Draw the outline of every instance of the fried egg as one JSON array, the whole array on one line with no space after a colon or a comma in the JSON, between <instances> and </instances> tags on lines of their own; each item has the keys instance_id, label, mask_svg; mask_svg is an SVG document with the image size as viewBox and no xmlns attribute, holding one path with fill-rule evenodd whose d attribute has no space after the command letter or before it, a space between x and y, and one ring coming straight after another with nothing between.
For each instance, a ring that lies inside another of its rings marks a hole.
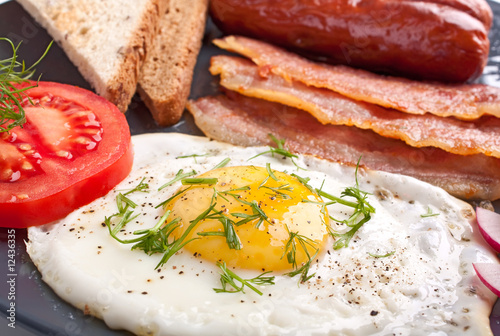
<instances>
[{"instance_id":1,"label":"fried egg","mask_svg":"<svg viewBox=\"0 0 500 336\"><path fill-rule=\"evenodd\" d=\"M442 190L412 178L338 164L310 156L288 157L267 152L267 147L242 148L199 137L172 133L133 136L135 159L132 173L107 195L75 211L62 220L28 230L27 251L48 285L62 298L85 312L103 319L110 328L124 329L140 335L491 335L489 316L495 297L478 279L472 267L473 262L498 262L496 255L486 246L476 229L474 211L469 204L452 197ZM141 243L136 239L156 225L164 229L180 247L168 257L151 246L146 251L133 245ZM372 210L352 236L345 235L362 220L355 217L354 199L344 192L359 189ZM268 279L237 290L221 277L224 267L241 279ZM120 206L130 220L120 227ZM136 206L126 207L123 195Z\"/></svg>"}]
</instances>

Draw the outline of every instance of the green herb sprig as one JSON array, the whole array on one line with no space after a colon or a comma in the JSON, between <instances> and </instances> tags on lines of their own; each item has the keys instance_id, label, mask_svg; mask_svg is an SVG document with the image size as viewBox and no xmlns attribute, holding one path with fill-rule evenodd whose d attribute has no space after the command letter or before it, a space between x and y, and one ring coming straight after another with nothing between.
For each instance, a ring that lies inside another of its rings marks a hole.
<instances>
[{"instance_id":1,"label":"green herb sprig","mask_svg":"<svg viewBox=\"0 0 500 336\"><path fill-rule=\"evenodd\" d=\"M197 174L197 172L193 170L190 172L184 173L182 168L176 174L174 178L161 186L161 187L158 188L159 191L175 183L191 176L193 176Z\"/></svg>"},{"instance_id":2,"label":"green herb sprig","mask_svg":"<svg viewBox=\"0 0 500 336\"><path fill-rule=\"evenodd\" d=\"M352 229L344 233L337 233L330 230L331 237L337 238L333 246L335 250L339 249L343 247L347 247L350 241L357 231L367 222L371 219L371 214L375 212L375 208L368 203L367 198L370 194L359 189L358 177L359 160L355 172L355 187L348 187L342 192L340 197L333 196L319 189L316 189L320 195L330 200L353 208L355 210L347 220L339 220L331 218L339 223L343 223ZM355 199L355 201L347 201L342 197L351 197Z\"/></svg>"},{"instance_id":3,"label":"green herb sprig","mask_svg":"<svg viewBox=\"0 0 500 336\"><path fill-rule=\"evenodd\" d=\"M434 213L430 207L429 208L428 206L427 211L425 214L423 214L419 216L423 218L439 216L441 214L437 213Z\"/></svg>"},{"instance_id":4,"label":"green herb sprig","mask_svg":"<svg viewBox=\"0 0 500 336\"><path fill-rule=\"evenodd\" d=\"M19 84L26 83L32 78L35 72L35 68L47 54L53 42L51 42L41 57L34 64L27 68L24 61L18 61L18 50L20 43L16 46L9 38L0 38L0 42L4 41L10 44L12 48L12 57L0 61L0 132L7 132L18 126L22 126L26 121L25 111L23 107L23 99L28 97L28 101L33 104L30 98L26 95L26 91L37 86L39 78L35 84L25 86L20 89Z\"/></svg>"},{"instance_id":5,"label":"green herb sprig","mask_svg":"<svg viewBox=\"0 0 500 336\"><path fill-rule=\"evenodd\" d=\"M221 223L223 227L223 231L198 232L198 235L203 236L221 236L226 238L226 243L230 249L240 250L242 247L241 242L235 230L236 223L227 216L222 213L222 211L217 211L212 214L207 214L206 219L216 219Z\"/></svg>"},{"instance_id":6,"label":"green herb sprig","mask_svg":"<svg viewBox=\"0 0 500 336\"><path fill-rule=\"evenodd\" d=\"M369 252L368 253L371 257L378 258L384 258L389 257L395 254L396 251L394 250L392 251L382 255L374 254L373 254Z\"/></svg>"},{"instance_id":7,"label":"green herb sprig","mask_svg":"<svg viewBox=\"0 0 500 336\"><path fill-rule=\"evenodd\" d=\"M149 186L148 184L144 182L145 178L143 178L137 186L123 193L120 192L116 197L116 203L118 210L118 212L110 216L105 218L104 222L108 228L110 233L114 238L118 240L116 234L128 223L134 219L139 215L132 216L133 212L134 211L129 209L135 209L138 205L126 196L130 194L136 192L148 192ZM112 219L117 217L118 221L112 229Z\"/></svg>"},{"instance_id":8,"label":"green herb sprig","mask_svg":"<svg viewBox=\"0 0 500 336\"><path fill-rule=\"evenodd\" d=\"M247 160L249 161L259 156L267 154L271 154L274 157L275 154L278 155L291 159L291 161L295 166L298 169L306 170L307 169L301 167L296 163L294 159L296 159L299 157L297 155L292 153L287 149L285 147L285 139L278 140L274 135L270 134L267 134L276 145L278 147L274 147L270 146L268 151L263 152L258 154L254 156Z\"/></svg>"},{"instance_id":9,"label":"green herb sprig","mask_svg":"<svg viewBox=\"0 0 500 336\"><path fill-rule=\"evenodd\" d=\"M312 193L316 193L316 189L314 188L310 185L307 183L311 180L310 179L309 177L304 178L300 176L293 173L290 175L294 177L303 185Z\"/></svg>"},{"instance_id":10,"label":"green herb sprig","mask_svg":"<svg viewBox=\"0 0 500 336\"><path fill-rule=\"evenodd\" d=\"M185 178L181 180L182 185L212 185L217 183L218 179L216 178Z\"/></svg>"},{"instance_id":11,"label":"green herb sprig","mask_svg":"<svg viewBox=\"0 0 500 336\"><path fill-rule=\"evenodd\" d=\"M204 154L194 154L181 156L177 156L176 159L185 158L193 158L195 163L197 163L196 157L206 157L211 155L210 153L206 153Z\"/></svg>"},{"instance_id":12,"label":"green herb sprig","mask_svg":"<svg viewBox=\"0 0 500 336\"><path fill-rule=\"evenodd\" d=\"M306 263L293 271L286 273L288 276L293 277L300 274L300 283L303 283L315 276L315 273L309 275L309 271L312 263L318 254L320 249L316 250L315 254L310 257Z\"/></svg>"},{"instance_id":13,"label":"green herb sprig","mask_svg":"<svg viewBox=\"0 0 500 336\"><path fill-rule=\"evenodd\" d=\"M292 265L294 271L285 273L291 277L301 274L300 283L302 283L312 278L316 273L309 275L309 271L312 261L317 255L319 252L319 248L317 248L316 243L311 239L305 236L301 235L297 232L290 232L287 226L289 237L287 242L283 253L282 258L286 255L288 263ZM296 258L297 248L299 245L304 252L309 260L300 267L298 267ZM313 256L309 255L308 247L313 248L315 252Z\"/></svg>"},{"instance_id":14,"label":"green herb sprig","mask_svg":"<svg viewBox=\"0 0 500 336\"><path fill-rule=\"evenodd\" d=\"M287 183L286 183L276 187L263 186L261 187L272 191L269 193L265 193L273 197L284 199L291 199L292 197L288 194L283 191L293 192L293 187L292 187Z\"/></svg>"},{"instance_id":15,"label":"green herb sprig","mask_svg":"<svg viewBox=\"0 0 500 336\"><path fill-rule=\"evenodd\" d=\"M202 220L212 211L215 206L214 198L212 198L211 202L208 208L203 212L196 218L190 222L190 224L179 238L175 239L168 243L163 244L165 247L163 256L156 268L157 268L165 264L170 258L187 244L190 242L200 238L192 238L186 241L187 237L197 224ZM168 235L166 238L169 239Z\"/></svg>"},{"instance_id":16,"label":"green herb sprig","mask_svg":"<svg viewBox=\"0 0 500 336\"><path fill-rule=\"evenodd\" d=\"M226 191L216 191L217 195L227 196L231 196L237 201L250 207L252 214L253 218L249 220L249 217L244 214L237 213L232 216L245 218L243 223L236 223L237 226L247 222L253 219L258 219L258 220L255 226L258 229L264 220L270 224L268 217L265 213L259 206L258 202L254 200L250 202L241 199L240 195L234 193L234 191L247 190L250 188L248 186L242 188L234 189Z\"/></svg>"},{"instance_id":17,"label":"green herb sprig","mask_svg":"<svg viewBox=\"0 0 500 336\"><path fill-rule=\"evenodd\" d=\"M244 279L239 276L235 273L229 269L227 267L225 262L217 262L216 266L217 265L222 271L220 279L222 288L214 288L215 293L235 293L240 292L245 293L244 288L247 287L255 292L259 295L264 295L261 291L253 285L274 285L275 276L264 276L271 272L269 271L263 273L256 277L249 279ZM226 287L229 285L232 289Z\"/></svg>"},{"instance_id":18,"label":"green herb sprig","mask_svg":"<svg viewBox=\"0 0 500 336\"><path fill-rule=\"evenodd\" d=\"M179 226L180 218L176 218L168 222L166 222L171 212L170 210L163 215L152 228L139 230L132 232L134 236L139 236L131 239L122 239L117 234L130 222L140 214L133 215L134 210L138 205L130 199L128 195L135 192L147 192L150 186L144 182L144 177L136 187L124 193L119 193L116 198L118 212L110 216L105 218L104 222L112 238L123 244L134 244L131 249L137 249L142 250L149 255L156 253L164 253L162 258L155 268L156 269L162 266L177 252L184 246L191 241L199 238L194 238L186 240L187 236L194 227L199 222L199 218L195 219L181 237L177 238L173 237L172 233ZM181 170L178 175L182 174Z\"/></svg>"}]
</instances>

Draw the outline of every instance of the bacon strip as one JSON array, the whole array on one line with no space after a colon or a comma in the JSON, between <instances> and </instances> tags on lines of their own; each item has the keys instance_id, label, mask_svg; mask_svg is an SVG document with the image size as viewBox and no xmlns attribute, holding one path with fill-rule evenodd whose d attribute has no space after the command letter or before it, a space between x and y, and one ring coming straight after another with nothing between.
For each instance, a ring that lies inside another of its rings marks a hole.
<instances>
[{"instance_id":1,"label":"bacon strip","mask_svg":"<svg viewBox=\"0 0 500 336\"><path fill-rule=\"evenodd\" d=\"M363 165L367 168L412 176L443 188L453 195L465 199L487 199L492 200L500 198L500 160L480 154L465 156L452 154L434 147L416 148L407 145L399 140L382 137L369 130L364 130L354 127L322 124L306 112L279 104L243 96L229 91L226 96L206 97L188 103L188 109L193 114L196 124L208 137L242 146L263 145L273 145L267 134L272 134L279 138L286 139L286 146L293 152L315 155L330 160L355 165L361 156Z\"/></svg>"},{"instance_id":2,"label":"bacon strip","mask_svg":"<svg viewBox=\"0 0 500 336\"><path fill-rule=\"evenodd\" d=\"M307 111L313 115L323 124L329 124L355 126L364 129L371 129L382 136L399 139L414 147L422 147L433 146L455 154L467 155L480 153L500 158L500 119L489 116L470 122L461 121L454 118L445 118L432 115L413 115L367 103L353 100L329 90L306 86L300 82L288 81L279 76L270 73L263 77L259 74L259 68L253 63L245 59L227 56L212 56L210 71L214 75L221 75L221 85L228 89L252 97L259 98L280 103Z\"/></svg>"},{"instance_id":3,"label":"bacon strip","mask_svg":"<svg viewBox=\"0 0 500 336\"><path fill-rule=\"evenodd\" d=\"M249 58L258 65L262 74L271 72L286 79L301 82L309 86L329 89L350 98L413 114L422 114L429 113L444 117L453 116L459 119L468 120L476 119L486 114L500 117L500 88L480 84L470 85L453 85L437 84L414 81L396 77L383 76L344 66L335 66L313 62L274 46L260 41L238 36L229 36L213 42L222 49L238 53Z\"/></svg>"}]
</instances>

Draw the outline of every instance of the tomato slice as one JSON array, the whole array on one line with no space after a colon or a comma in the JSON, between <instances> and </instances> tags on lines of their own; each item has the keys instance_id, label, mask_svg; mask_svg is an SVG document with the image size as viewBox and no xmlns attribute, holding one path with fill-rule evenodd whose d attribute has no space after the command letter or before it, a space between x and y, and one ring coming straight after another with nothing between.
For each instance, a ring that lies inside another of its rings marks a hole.
<instances>
[{"instance_id":1,"label":"tomato slice","mask_svg":"<svg viewBox=\"0 0 500 336\"><path fill-rule=\"evenodd\" d=\"M129 174L133 160L133 149L131 143L130 131L125 117L114 105L103 98L87 90L64 84L48 82L39 82L38 86L27 91L31 102L26 98L22 105L26 112L27 121L23 127L17 127L9 132L0 133L0 227L10 227L19 228L43 224L62 218L75 209L104 195Z\"/></svg>"}]
</instances>

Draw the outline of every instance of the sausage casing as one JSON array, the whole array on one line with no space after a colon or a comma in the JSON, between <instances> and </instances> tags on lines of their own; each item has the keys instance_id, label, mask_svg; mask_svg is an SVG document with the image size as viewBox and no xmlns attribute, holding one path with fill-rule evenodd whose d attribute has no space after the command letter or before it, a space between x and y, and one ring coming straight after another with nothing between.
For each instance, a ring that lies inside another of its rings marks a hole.
<instances>
[{"instance_id":1,"label":"sausage casing","mask_svg":"<svg viewBox=\"0 0 500 336\"><path fill-rule=\"evenodd\" d=\"M403 0L210 0L210 12L213 20L224 33L244 35L268 41L310 57L336 64L344 64L369 70L417 79L451 82L464 82L478 77L482 72L487 61L489 49L488 33L492 20L491 7L483 0L437 0L427 1Z\"/></svg>"}]
</instances>

